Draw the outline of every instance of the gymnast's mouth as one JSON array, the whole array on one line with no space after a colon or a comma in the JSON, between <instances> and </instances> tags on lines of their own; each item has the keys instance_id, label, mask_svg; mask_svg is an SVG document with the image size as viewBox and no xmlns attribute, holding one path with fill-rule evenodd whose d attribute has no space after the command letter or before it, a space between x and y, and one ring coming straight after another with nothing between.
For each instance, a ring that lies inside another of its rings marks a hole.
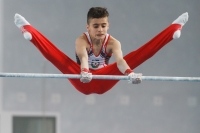
<instances>
[{"instance_id":1,"label":"gymnast's mouth","mask_svg":"<svg viewBox=\"0 0 200 133\"><path fill-rule=\"evenodd\" d=\"M100 37L104 36L104 34L97 34L98 37Z\"/></svg>"}]
</instances>

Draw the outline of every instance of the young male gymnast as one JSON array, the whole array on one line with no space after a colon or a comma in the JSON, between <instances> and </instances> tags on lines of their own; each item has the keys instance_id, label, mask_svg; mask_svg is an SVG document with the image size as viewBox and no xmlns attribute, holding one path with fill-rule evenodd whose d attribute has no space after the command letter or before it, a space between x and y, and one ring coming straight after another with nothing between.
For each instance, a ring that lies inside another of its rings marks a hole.
<instances>
[{"instance_id":1,"label":"young male gymnast","mask_svg":"<svg viewBox=\"0 0 200 133\"><path fill-rule=\"evenodd\" d=\"M112 88L119 80L92 80L92 74L97 75L126 75L130 78L129 82L136 84L141 83L142 79L142 73L134 73L133 70L135 68L145 61L150 58L164 46L172 40L179 38L181 34L181 30L184 25L188 20L188 12L184 13L175 20L164 30L144 45L123 57L121 46L120 42L115 38L107 33L109 26L109 13L106 8L102 7L93 7L89 9L87 16L87 23L86 27L87 31L79 36L75 41L76 49L75 47L77 63L71 59L61 51L45 37L31 25L25 18L18 14L15 14L14 18L14 22L18 28L20 28L25 39L33 43L47 60L48 60L64 74L82 74L80 79L69 79L72 85L79 91L86 95L94 93L98 94L102 94L106 92ZM109 64L109 58L113 55L116 61L115 63Z\"/></svg>"}]
</instances>

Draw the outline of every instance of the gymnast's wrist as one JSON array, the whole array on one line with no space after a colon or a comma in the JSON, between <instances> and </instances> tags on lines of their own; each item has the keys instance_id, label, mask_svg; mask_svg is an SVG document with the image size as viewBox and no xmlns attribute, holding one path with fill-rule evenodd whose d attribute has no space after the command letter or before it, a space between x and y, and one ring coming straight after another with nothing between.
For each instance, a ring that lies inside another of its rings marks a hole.
<instances>
[{"instance_id":1,"label":"gymnast's wrist","mask_svg":"<svg viewBox=\"0 0 200 133\"><path fill-rule=\"evenodd\" d=\"M85 72L90 73L90 70L87 68L81 68L81 72Z\"/></svg>"},{"instance_id":2,"label":"gymnast's wrist","mask_svg":"<svg viewBox=\"0 0 200 133\"><path fill-rule=\"evenodd\" d=\"M126 69L126 72L125 70L124 75L128 75L134 71L130 69Z\"/></svg>"}]
</instances>

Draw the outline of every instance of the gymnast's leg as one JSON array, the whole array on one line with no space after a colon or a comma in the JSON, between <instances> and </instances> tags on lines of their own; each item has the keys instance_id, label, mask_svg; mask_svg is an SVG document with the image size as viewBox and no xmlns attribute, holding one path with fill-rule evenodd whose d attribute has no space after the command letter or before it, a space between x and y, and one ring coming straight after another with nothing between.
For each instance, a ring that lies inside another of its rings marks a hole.
<instances>
[{"instance_id":1,"label":"gymnast's leg","mask_svg":"<svg viewBox=\"0 0 200 133\"><path fill-rule=\"evenodd\" d=\"M25 18L18 14L16 14L15 17L14 16L16 26L20 28L23 34L24 38L32 42L38 49L43 55L46 59L47 59L59 69L62 73L67 74L79 74L80 72L80 66L72 60L57 48L46 38L39 32L29 24L29 23ZM69 79L69 80L74 87L79 91L84 94L99 93L101 93L101 89L100 91L99 88L97 80L93 80L92 82L85 84L79 81L81 80L78 79Z\"/></svg>"},{"instance_id":2,"label":"gymnast's leg","mask_svg":"<svg viewBox=\"0 0 200 133\"><path fill-rule=\"evenodd\" d=\"M170 42L171 40L179 38L181 34L181 30L184 25L188 20L188 13L186 12L181 15L175 20L173 21L171 25L164 30L152 39L144 45L135 51L132 52L125 56L124 58L127 62L131 69L134 69L145 61L150 58L155 54L164 46Z\"/></svg>"},{"instance_id":3,"label":"gymnast's leg","mask_svg":"<svg viewBox=\"0 0 200 133\"><path fill-rule=\"evenodd\" d=\"M14 21L17 27L20 28L24 36L24 38L30 41L34 44L47 60L48 60L59 69L62 73L69 74L76 74L80 73L80 69L79 65L72 60L61 51L57 48L46 38L39 32L33 27L30 24L25 18L18 14L15 14Z\"/></svg>"}]
</instances>

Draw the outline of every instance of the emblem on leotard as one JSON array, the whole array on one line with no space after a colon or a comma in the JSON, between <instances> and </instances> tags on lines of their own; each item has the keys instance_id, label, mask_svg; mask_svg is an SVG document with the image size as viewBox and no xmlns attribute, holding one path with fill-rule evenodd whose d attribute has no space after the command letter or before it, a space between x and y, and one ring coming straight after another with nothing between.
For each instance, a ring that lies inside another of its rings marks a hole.
<instances>
[{"instance_id":1,"label":"emblem on leotard","mask_svg":"<svg viewBox=\"0 0 200 133\"><path fill-rule=\"evenodd\" d=\"M92 68L98 68L100 64L99 60L92 60L91 64Z\"/></svg>"}]
</instances>

